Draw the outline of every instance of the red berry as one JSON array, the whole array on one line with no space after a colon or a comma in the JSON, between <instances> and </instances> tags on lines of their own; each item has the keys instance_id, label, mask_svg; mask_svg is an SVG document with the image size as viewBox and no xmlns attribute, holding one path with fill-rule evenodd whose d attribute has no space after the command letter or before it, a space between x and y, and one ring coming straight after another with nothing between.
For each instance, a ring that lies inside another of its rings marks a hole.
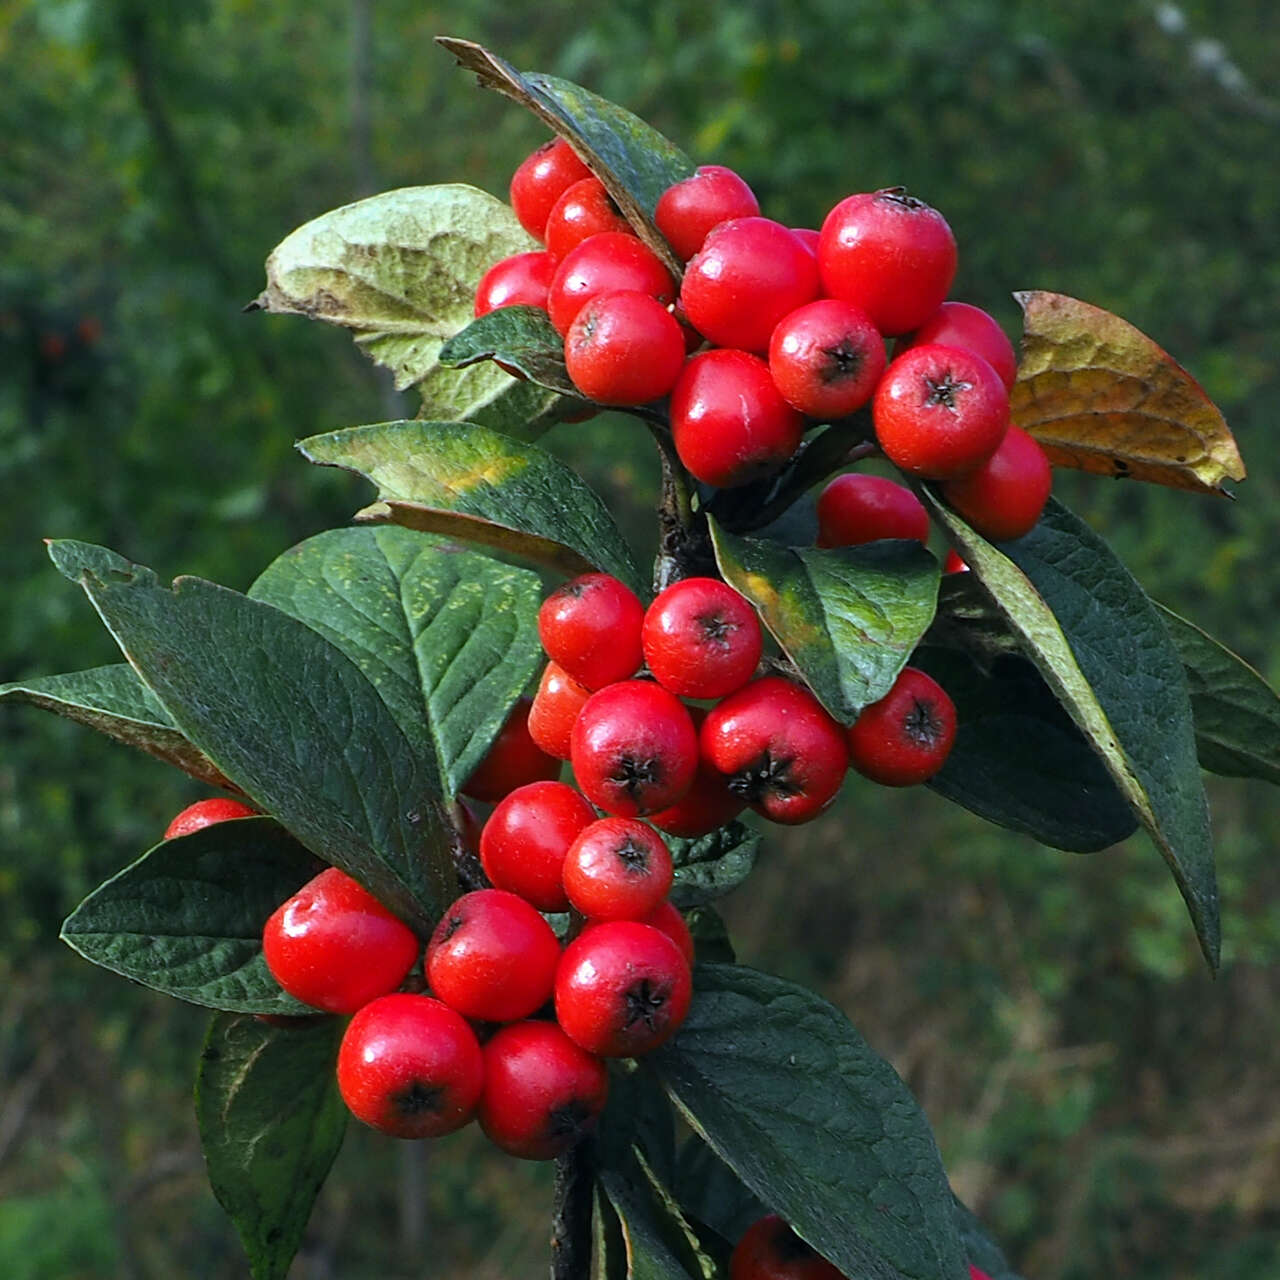
<instances>
[{"instance_id":1,"label":"red berry","mask_svg":"<svg viewBox=\"0 0 1280 1280\"><path fill-rule=\"evenodd\" d=\"M590 696L590 690L576 681L555 662L549 662L544 670L538 690L534 697L528 720L528 728L532 738L542 750L560 760L568 760L571 752L571 735L573 726L582 707Z\"/></svg>"},{"instance_id":2,"label":"red berry","mask_svg":"<svg viewBox=\"0 0 1280 1280\"><path fill-rule=\"evenodd\" d=\"M543 144L521 163L513 175L510 186L510 202L522 226L537 239L543 240L549 214L561 195L573 184L590 176L590 171L563 139L556 138Z\"/></svg>"},{"instance_id":3,"label":"red berry","mask_svg":"<svg viewBox=\"0 0 1280 1280\"><path fill-rule=\"evenodd\" d=\"M931 530L928 515L920 500L906 487L883 477L861 473L849 473L837 477L827 485L818 499L817 508L819 531L817 541L818 547L835 547L861 544L884 539L916 540L926 544Z\"/></svg>"},{"instance_id":4,"label":"red berry","mask_svg":"<svg viewBox=\"0 0 1280 1280\"><path fill-rule=\"evenodd\" d=\"M372 1000L395 990L408 974L419 954L419 944L411 929L351 877L331 867L318 875L279 907L266 922L263 932L264 957L270 972L283 989L306 1004L333 1013L353 1013Z\"/></svg>"},{"instance_id":5,"label":"red berry","mask_svg":"<svg viewBox=\"0 0 1280 1280\"><path fill-rule=\"evenodd\" d=\"M557 778L560 771L560 761L542 750L530 735L528 724L531 707L531 699L523 697L518 699L502 729L484 757L462 788L464 794L484 802L496 802L515 789L530 782Z\"/></svg>"},{"instance_id":6,"label":"red berry","mask_svg":"<svg viewBox=\"0 0 1280 1280\"><path fill-rule=\"evenodd\" d=\"M565 949L556 975L555 1002L557 1020L570 1039L589 1052L605 1057L632 1057L653 1051L674 1034L686 1016L692 993L690 969L675 941L654 927L629 920L596 924L585 931Z\"/></svg>"},{"instance_id":7,"label":"red berry","mask_svg":"<svg viewBox=\"0 0 1280 1280\"><path fill-rule=\"evenodd\" d=\"M570 326L565 341L565 359L568 373L578 390L589 400L608 405L639 405L669 394L685 362L685 340L681 326L659 301L638 291L598 294L583 306Z\"/></svg>"},{"instance_id":8,"label":"red berry","mask_svg":"<svg viewBox=\"0 0 1280 1280\"><path fill-rule=\"evenodd\" d=\"M784 317L774 329L769 347L769 371L779 391L794 408L811 417L830 420L849 416L869 401L886 365L883 339L867 315L853 304L834 299L821 299L801 307Z\"/></svg>"},{"instance_id":9,"label":"red berry","mask_svg":"<svg viewBox=\"0 0 1280 1280\"><path fill-rule=\"evenodd\" d=\"M608 1095L608 1071L603 1061L574 1044L555 1023L526 1020L500 1029L484 1046L484 1087L477 1116L483 1132L503 1151L522 1159L547 1160L564 1153L595 1128Z\"/></svg>"},{"instance_id":10,"label":"red berry","mask_svg":"<svg viewBox=\"0 0 1280 1280\"><path fill-rule=\"evenodd\" d=\"M530 305L546 310L549 288L556 266L548 252L526 252L499 261L486 272L477 287L474 305L474 316L480 317L494 310L513 305Z\"/></svg>"},{"instance_id":11,"label":"red berry","mask_svg":"<svg viewBox=\"0 0 1280 1280\"><path fill-rule=\"evenodd\" d=\"M690 967L695 963L695 944L688 926L682 914L668 899L659 904L642 922L659 930L674 941Z\"/></svg>"},{"instance_id":12,"label":"red berry","mask_svg":"<svg viewBox=\"0 0 1280 1280\"><path fill-rule=\"evenodd\" d=\"M746 805L745 800L730 789L728 778L713 767L700 752L695 778L686 794L674 805L649 815L647 820L661 831L683 838L695 838L714 831L735 819ZM690 714L696 730L700 731L707 714L704 708L690 707Z\"/></svg>"},{"instance_id":13,"label":"red berry","mask_svg":"<svg viewBox=\"0 0 1280 1280\"><path fill-rule=\"evenodd\" d=\"M755 1222L741 1237L731 1256L729 1266L729 1280L844 1280L843 1273L799 1238L778 1215L769 1215Z\"/></svg>"},{"instance_id":14,"label":"red berry","mask_svg":"<svg viewBox=\"0 0 1280 1280\"><path fill-rule=\"evenodd\" d=\"M1009 420L1008 393L988 361L966 350L934 344L914 347L893 359L873 396L873 419L876 436L887 457L907 473L931 479L948 479L976 468L992 455L1004 436Z\"/></svg>"},{"instance_id":15,"label":"red berry","mask_svg":"<svg viewBox=\"0 0 1280 1280\"><path fill-rule=\"evenodd\" d=\"M441 1136L462 1127L472 1119L483 1087L483 1057L475 1033L461 1015L434 999L420 995L392 993L365 1005L349 1023L339 1050L337 1069L338 1088L348 1108L363 1122L393 1137L420 1138Z\"/></svg>"},{"instance_id":16,"label":"red berry","mask_svg":"<svg viewBox=\"0 0 1280 1280\"><path fill-rule=\"evenodd\" d=\"M957 269L956 242L944 217L931 207L895 188L876 192L851 195L836 205L823 221L817 258L825 294L860 305L886 337L906 333L922 325L944 301Z\"/></svg>"},{"instance_id":17,"label":"red berry","mask_svg":"<svg viewBox=\"0 0 1280 1280\"><path fill-rule=\"evenodd\" d=\"M545 226L545 241L549 255L558 261L585 239L607 231L633 235L631 227L600 181L591 175L566 189L550 212Z\"/></svg>"},{"instance_id":18,"label":"red berry","mask_svg":"<svg viewBox=\"0 0 1280 1280\"><path fill-rule=\"evenodd\" d=\"M729 777L729 786L758 812L776 822L792 825L813 819L836 796L848 764L843 731L808 690L782 677L768 676L753 681L709 711L700 733L701 751L711 765Z\"/></svg>"},{"instance_id":19,"label":"red berry","mask_svg":"<svg viewBox=\"0 0 1280 1280\"><path fill-rule=\"evenodd\" d=\"M944 573L948 574L960 572L969 572L969 565L962 559L954 549L949 549L944 565Z\"/></svg>"},{"instance_id":20,"label":"red berry","mask_svg":"<svg viewBox=\"0 0 1280 1280\"><path fill-rule=\"evenodd\" d=\"M1017 539L1030 532L1039 519L1052 489L1052 472L1047 458L1036 440L1023 430L1011 424L999 446L989 459L973 471L949 481L942 486L942 497L985 537L999 541Z\"/></svg>"},{"instance_id":21,"label":"red berry","mask_svg":"<svg viewBox=\"0 0 1280 1280\"><path fill-rule=\"evenodd\" d=\"M994 318L981 309L968 303L949 301L941 304L940 308L916 331L899 340L895 349L895 355L913 347L932 343L963 348L983 357L991 364L1007 388L1011 388L1016 380L1018 360L1011 342Z\"/></svg>"},{"instance_id":22,"label":"red berry","mask_svg":"<svg viewBox=\"0 0 1280 1280\"><path fill-rule=\"evenodd\" d=\"M497 805L481 833L480 854L485 873L496 887L519 895L540 911L554 912L568 910L568 900L563 891L562 872L565 855L578 833L597 818L594 810L577 790L561 782L536 782L517 789Z\"/></svg>"},{"instance_id":23,"label":"red berry","mask_svg":"<svg viewBox=\"0 0 1280 1280\"><path fill-rule=\"evenodd\" d=\"M687 261L699 251L711 230L724 221L758 215L760 210L757 199L746 182L732 170L720 165L699 166L695 174L668 188L659 199L655 211L655 223L681 261Z\"/></svg>"},{"instance_id":24,"label":"red berry","mask_svg":"<svg viewBox=\"0 0 1280 1280\"><path fill-rule=\"evenodd\" d=\"M888 695L865 708L847 734L851 767L872 780L888 786L911 786L929 779L943 766L954 742L957 718L952 700L933 679L919 669L904 667Z\"/></svg>"},{"instance_id":25,"label":"red berry","mask_svg":"<svg viewBox=\"0 0 1280 1280\"><path fill-rule=\"evenodd\" d=\"M769 219L748 216L719 224L706 238L700 251L689 262L680 293L681 309L695 328L717 346L767 353L774 326L787 315L819 296L819 282L815 259L786 227Z\"/></svg>"},{"instance_id":26,"label":"red berry","mask_svg":"<svg viewBox=\"0 0 1280 1280\"><path fill-rule=\"evenodd\" d=\"M764 643L756 612L742 595L719 579L699 577L680 580L663 590L645 613L642 631L643 653L650 670L662 686L678 696L693 699L721 698L745 684L754 674Z\"/></svg>"},{"instance_id":27,"label":"red berry","mask_svg":"<svg viewBox=\"0 0 1280 1280\"><path fill-rule=\"evenodd\" d=\"M207 826L224 821L248 817L262 816L256 810L241 802L228 798L214 797L198 801L179 812L170 822L163 835L166 840L190 834Z\"/></svg>"},{"instance_id":28,"label":"red berry","mask_svg":"<svg viewBox=\"0 0 1280 1280\"><path fill-rule=\"evenodd\" d=\"M992 1280L989 1275L973 1264L969 1264L970 1280Z\"/></svg>"},{"instance_id":29,"label":"red berry","mask_svg":"<svg viewBox=\"0 0 1280 1280\"><path fill-rule=\"evenodd\" d=\"M645 610L637 595L618 579L603 573L587 573L561 586L542 602L538 620L539 634L544 651L575 681L593 691L633 675L642 663L641 630Z\"/></svg>"},{"instance_id":30,"label":"red berry","mask_svg":"<svg viewBox=\"0 0 1280 1280\"><path fill-rule=\"evenodd\" d=\"M581 242L565 256L553 277L548 296L548 310L553 326L564 336L580 310L592 297L605 292L634 291L646 294L666 304L675 298L675 282L661 260L634 235L618 232L604 232Z\"/></svg>"},{"instance_id":31,"label":"red berry","mask_svg":"<svg viewBox=\"0 0 1280 1280\"><path fill-rule=\"evenodd\" d=\"M805 228L790 228L791 231L806 249L816 257L820 240L820 233L817 229Z\"/></svg>"},{"instance_id":32,"label":"red berry","mask_svg":"<svg viewBox=\"0 0 1280 1280\"><path fill-rule=\"evenodd\" d=\"M674 443L681 461L697 480L718 487L733 487L767 475L785 463L794 454L803 437L804 419L780 395L763 360L741 350L715 349L690 357L672 392L670 412Z\"/></svg>"},{"instance_id":33,"label":"red berry","mask_svg":"<svg viewBox=\"0 0 1280 1280\"><path fill-rule=\"evenodd\" d=\"M592 803L614 815L632 817L670 807L688 791L697 770L698 738L688 711L676 697L657 684L645 681L626 681L610 685L592 695L581 711L572 732L571 763L578 786Z\"/></svg>"},{"instance_id":34,"label":"red berry","mask_svg":"<svg viewBox=\"0 0 1280 1280\"><path fill-rule=\"evenodd\" d=\"M651 827L635 819L612 817L599 820L581 832L570 849L564 864L564 887L572 906L588 918L600 920L642 920L666 897L672 884L673 872L671 855L664 841Z\"/></svg>"}]
</instances>

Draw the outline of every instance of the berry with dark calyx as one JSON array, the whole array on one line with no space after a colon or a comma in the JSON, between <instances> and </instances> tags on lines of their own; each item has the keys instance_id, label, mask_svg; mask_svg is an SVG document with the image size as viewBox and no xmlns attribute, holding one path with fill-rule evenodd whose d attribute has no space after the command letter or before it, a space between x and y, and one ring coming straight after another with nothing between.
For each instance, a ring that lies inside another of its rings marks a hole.
<instances>
[{"instance_id":1,"label":"berry with dark calyx","mask_svg":"<svg viewBox=\"0 0 1280 1280\"><path fill-rule=\"evenodd\" d=\"M998 541L1017 539L1030 532L1038 521L1052 490L1052 470L1044 451L1033 437L1012 423L997 449L987 461L974 470L942 484L942 497L984 537Z\"/></svg>"},{"instance_id":2,"label":"berry with dark calyx","mask_svg":"<svg viewBox=\"0 0 1280 1280\"><path fill-rule=\"evenodd\" d=\"M714 349L694 355L687 362L671 394L670 415L674 443L681 462L700 482L722 488L738 486L773 473L793 456L803 437L804 419L779 393L763 360L742 350Z\"/></svg>"},{"instance_id":3,"label":"berry with dark calyx","mask_svg":"<svg viewBox=\"0 0 1280 1280\"><path fill-rule=\"evenodd\" d=\"M601 182L596 177L587 177L567 188L550 212L545 229L545 243L552 258L558 261L585 239L607 231L634 234L629 224Z\"/></svg>"},{"instance_id":4,"label":"berry with dark calyx","mask_svg":"<svg viewBox=\"0 0 1280 1280\"><path fill-rule=\"evenodd\" d=\"M447 909L427 945L426 972L432 992L457 1012L476 1020L502 1022L528 1017L550 999L561 948L548 922L527 901L513 893L488 888L463 895Z\"/></svg>"},{"instance_id":5,"label":"berry with dark calyx","mask_svg":"<svg viewBox=\"0 0 1280 1280\"><path fill-rule=\"evenodd\" d=\"M825 294L861 306L884 336L898 336L918 328L938 309L949 291L957 266L957 245L947 222L936 210L899 189L888 189L851 195L840 202L828 213L821 230L817 260Z\"/></svg>"},{"instance_id":6,"label":"berry with dark calyx","mask_svg":"<svg viewBox=\"0 0 1280 1280\"><path fill-rule=\"evenodd\" d=\"M695 944L690 930L681 913L668 898L662 902L641 922L659 930L675 942L691 969L695 961Z\"/></svg>"},{"instance_id":7,"label":"berry with dark calyx","mask_svg":"<svg viewBox=\"0 0 1280 1280\"><path fill-rule=\"evenodd\" d=\"M908 474L929 479L946 480L977 468L996 451L1009 424L1008 392L987 360L961 348L930 344L909 349L891 361L873 399L873 423L877 439L888 459Z\"/></svg>"},{"instance_id":8,"label":"berry with dark calyx","mask_svg":"<svg viewBox=\"0 0 1280 1280\"><path fill-rule=\"evenodd\" d=\"M664 306L649 295L632 291L600 294L589 300L576 316L565 338L565 362L571 380L586 398L605 405L640 405L665 396L672 390L685 361L685 337L680 325Z\"/></svg>"},{"instance_id":9,"label":"berry with dark calyx","mask_svg":"<svg viewBox=\"0 0 1280 1280\"><path fill-rule=\"evenodd\" d=\"M943 766L954 742L957 716L951 698L930 676L916 668L904 667L887 696L865 708L847 732L850 764L859 773L886 786L911 786L928 780Z\"/></svg>"},{"instance_id":10,"label":"berry with dark calyx","mask_svg":"<svg viewBox=\"0 0 1280 1280\"><path fill-rule=\"evenodd\" d=\"M720 699L745 684L753 676L764 646L761 628L754 609L741 594L717 578L695 577L682 579L663 590L645 612L642 630L642 645L646 663L658 682L672 693L690 699Z\"/></svg>"},{"instance_id":11,"label":"berry with dark calyx","mask_svg":"<svg viewBox=\"0 0 1280 1280\"><path fill-rule=\"evenodd\" d=\"M612 684L592 695L579 714L571 737L571 763L577 784L592 803L616 816L633 817L670 807L688 791L697 770L698 740L689 712L674 695L653 682L634 680Z\"/></svg>"},{"instance_id":12,"label":"berry with dark calyx","mask_svg":"<svg viewBox=\"0 0 1280 1280\"><path fill-rule=\"evenodd\" d=\"M555 662L549 662L544 670L529 713L528 728L531 736L540 749L560 760L568 760L570 756L572 728L582 707L590 696L591 691L575 680Z\"/></svg>"},{"instance_id":13,"label":"berry with dark calyx","mask_svg":"<svg viewBox=\"0 0 1280 1280\"><path fill-rule=\"evenodd\" d=\"M209 825L235 819L262 816L258 811L239 801L222 797L212 797L198 801L179 812L169 823L163 836L166 840L188 835Z\"/></svg>"},{"instance_id":14,"label":"berry with dark calyx","mask_svg":"<svg viewBox=\"0 0 1280 1280\"><path fill-rule=\"evenodd\" d=\"M783 1219L776 1215L768 1215L754 1223L741 1237L731 1256L729 1266L729 1280L844 1280L843 1273L797 1236Z\"/></svg>"},{"instance_id":15,"label":"berry with dark calyx","mask_svg":"<svg viewBox=\"0 0 1280 1280\"><path fill-rule=\"evenodd\" d=\"M608 1096L608 1070L601 1059L577 1046L555 1022L523 1021L501 1028L484 1046L484 1087L477 1116L483 1132L501 1149L517 1158L546 1161L566 1152L595 1128Z\"/></svg>"},{"instance_id":16,"label":"berry with dark calyx","mask_svg":"<svg viewBox=\"0 0 1280 1280\"><path fill-rule=\"evenodd\" d=\"M807 416L829 421L851 415L869 401L886 366L884 342L869 316L854 304L836 299L822 299L806 304L782 318L773 331L769 346L768 369L781 394L792 406Z\"/></svg>"},{"instance_id":17,"label":"berry with dark calyx","mask_svg":"<svg viewBox=\"0 0 1280 1280\"><path fill-rule=\"evenodd\" d=\"M538 626L541 643L550 658L576 682L593 691L634 675L643 660L641 640L644 607L634 592L618 579L603 573L588 573L563 584L543 601L539 611Z\"/></svg>"},{"instance_id":18,"label":"berry with dark calyx","mask_svg":"<svg viewBox=\"0 0 1280 1280\"><path fill-rule=\"evenodd\" d=\"M693 783L683 797L674 805L647 816L648 823L666 833L684 838L696 838L716 830L736 818L746 806L745 799L730 789L728 778L713 767L700 752L698 764ZM690 707L689 711L696 730L700 731L707 714L704 708Z\"/></svg>"},{"instance_id":19,"label":"berry with dark calyx","mask_svg":"<svg viewBox=\"0 0 1280 1280\"><path fill-rule=\"evenodd\" d=\"M843 730L807 689L780 676L765 676L753 681L709 711L700 731L701 752L710 764L729 779L729 787L757 812L777 823L796 824L815 818L836 796L848 765Z\"/></svg>"},{"instance_id":20,"label":"berry with dark calyx","mask_svg":"<svg viewBox=\"0 0 1280 1280\"><path fill-rule=\"evenodd\" d=\"M688 1010L692 992L691 970L675 941L654 927L634 921L612 921L589 926L565 949L556 975L555 1004L557 1020L569 1038L587 1051L605 1057L634 1057L658 1048L679 1028Z\"/></svg>"},{"instance_id":21,"label":"berry with dark calyx","mask_svg":"<svg viewBox=\"0 0 1280 1280\"><path fill-rule=\"evenodd\" d=\"M498 803L481 833L480 855L483 868L494 886L519 895L540 911L555 912L567 910L569 905L563 889L562 874L565 855L579 832L596 819L596 812L577 790L561 782L536 782L517 789Z\"/></svg>"},{"instance_id":22,"label":"berry with dark calyx","mask_svg":"<svg viewBox=\"0 0 1280 1280\"><path fill-rule=\"evenodd\" d=\"M522 696L514 706L507 720L485 756L462 787L463 794L484 802L496 802L518 787L531 782L558 778L560 770L560 760L544 752L532 738L528 728L531 700Z\"/></svg>"},{"instance_id":23,"label":"berry with dark calyx","mask_svg":"<svg viewBox=\"0 0 1280 1280\"><path fill-rule=\"evenodd\" d=\"M758 201L746 182L730 168L717 165L699 166L694 175L675 184L666 190L658 200L655 212L655 223L681 261L688 261L700 250L708 234L723 221L755 216L760 212Z\"/></svg>"},{"instance_id":24,"label":"berry with dark calyx","mask_svg":"<svg viewBox=\"0 0 1280 1280\"><path fill-rule=\"evenodd\" d=\"M1012 344L1004 331L990 314L972 304L956 301L947 301L916 331L900 339L896 345L895 355L916 346L933 343L964 348L981 356L991 364L1006 387L1011 388L1016 380L1018 361Z\"/></svg>"},{"instance_id":25,"label":"berry with dark calyx","mask_svg":"<svg viewBox=\"0 0 1280 1280\"><path fill-rule=\"evenodd\" d=\"M413 931L350 876L332 867L312 879L271 914L263 929L263 950L267 967L282 988L302 1002L331 1013L351 1014L372 1000L395 990L407 976L421 950Z\"/></svg>"},{"instance_id":26,"label":"berry with dark calyx","mask_svg":"<svg viewBox=\"0 0 1280 1280\"><path fill-rule=\"evenodd\" d=\"M787 228L767 218L747 217L722 223L709 233L699 252L689 262L680 291L681 309L698 332L720 347L735 348L761 354L767 353L774 326L791 312L818 297L819 283L816 260Z\"/></svg>"},{"instance_id":27,"label":"berry with dark calyx","mask_svg":"<svg viewBox=\"0 0 1280 1280\"><path fill-rule=\"evenodd\" d=\"M423 995L397 993L381 997L364 1006L351 1021L342 1039L337 1062L337 1080L343 1101L360 1121L391 1136L403 1138L437 1137L458 1130L473 1118L483 1088L484 1069L482 1052L473 1029L461 1015L440 1002Z\"/></svg>"},{"instance_id":28,"label":"berry with dark calyx","mask_svg":"<svg viewBox=\"0 0 1280 1280\"><path fill-rule=\"evenodd\" d=\"M591 176L590 171L566 142L558 138L545 143L528 156L515 171L510 184L510 202L518 220L529 233L539 240L543 240L547 221L552 209L563 193L573 184Z\"/></svg>"},{"instance_id":29,"label":"berry with dark calyx","mask_svg":"<svg viewBox=\"0 0 1280 1280\"><path fill-rule=\"evenodd\" d=\"M572 906L588 918L599 920L642 920L667 896L673 879L672 857L664 841L653 828L635 819L611 817L593 823L581 832L569 850L564 863L564 888Z\"/></svg>"},{"instance_id":30,"label":"berry with dark calyx","mask_svg":"<svg viewBox=\"0 0 1280 1280\"><path fill-rule=\"evenodd\" d=\"M601 293L627 291L644 293L665 304L673 302L676 292L675 282L659 257L634 235L618 232L604 232L582 241L569 252L556 270L548 294L548 313L555 328L563 337L587 301Z\"/></svg>"},{"instance_id":31,"label":"berry with dark calyx","mask_svg":"<svg viewBox=\"0 0 1280 1280\"><path fill-rule=\"evenodd\" d=\"M517 305L531 305L546 310L550 284L557 266L547 252L526 252L500 260L485 273L477 287L473 310L477 318L500 308Z\"/></svg>"},{"instance_id":32,"label":"berry with dark calyx","mask_svg":"<svg viewBox=\"0 0 1280 1280\"><path fill-rule=\"evenodd\" d=\"M837 477L824 488L817 502L818 531L817 546L827 548L862 544L883 539L917 540L927 544L930 529L929 517L922 503L907 487L886 478L866 473L848 473Z\"/></svg>"}]
</instances>

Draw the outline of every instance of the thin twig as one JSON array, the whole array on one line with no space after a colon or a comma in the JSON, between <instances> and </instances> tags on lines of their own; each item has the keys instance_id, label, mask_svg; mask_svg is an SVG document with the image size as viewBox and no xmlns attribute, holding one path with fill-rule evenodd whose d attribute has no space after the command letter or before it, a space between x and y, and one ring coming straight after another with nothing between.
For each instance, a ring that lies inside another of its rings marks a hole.
<instances>
[{"instance_id":1,"label":"thin twig","mask_svg":"<svg viewBox=\"0 0 1280 1280\"><path fill-rule=\"evenodd\" d=\"M589 1280L591 1265L591 1225L593 1202L594 1145L591 1138L586 1138L569 1151L557 1158L556 1167L551 1247L551 1280Z\"/></svg>"}]
</instances>

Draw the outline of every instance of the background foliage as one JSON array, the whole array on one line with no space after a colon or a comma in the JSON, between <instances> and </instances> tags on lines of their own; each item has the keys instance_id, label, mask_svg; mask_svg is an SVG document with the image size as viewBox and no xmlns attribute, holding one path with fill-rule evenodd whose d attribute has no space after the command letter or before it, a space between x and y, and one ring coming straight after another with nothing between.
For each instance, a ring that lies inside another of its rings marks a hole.
<instances>
[{"instance_id":1,"label":"background foliage","mask_svg":"<svg viewBox=\"0 0 1280 1280\"><path fill-rule=\"evenodd\" d=\"M429 41L439 31L482 40L518 64L574 78L639 113L698 158L739 168L772 216L809 226L845 192L901 183L944 210L962 246L956 293L989 308L1016 333L1015 288L1053 288L1123 314L1187 364L1225 412L1252 472L1235 504L1070 475L1058 491L1105 535L1151 592L1278 678L1274 515L1280 483L1270 432L1280 388L1280 101L1268 96L1280 67L1280 32L1262 0L1170 4L961 0L745 0L730 7L629 0L595 8L548 0L524 14L489 0L443 6L387 0L318 0L304 7L217 0L162 7L137 0L0 0L0 56L9 72L0 102L0 516L9 571L0 630L0 681L116 660L112 644L74 588L48 566L43 535L110 544L167 576L193 571L243 590L282 548L345 519L366 497L358 483L297 459L294 438L412 412L336 330L239 311L261 286L263 257L296 224L362 194L419 182L467 181L497 193L541 134L525 115L471 85ZM1280 1270L1280 1132L1273 1103L1280 992L1280 820L1266 788L1211 781L1224 910L1223 977L1208 979L1173 884L1143 836L1103 854L1071 857L997 830L927 793L847 787L841 811L784 838L772 830L750 886L724 904L742 958L820 989L894 1062L934 1122L955 1184L1030 1277L1261 1280ZM180 775L55 718L20 709L0 720L0 1266L15 1279L240 1275L239 1247L205 1183L189 1098L203 1017L86 965L56 941L58 922L87 891L153 843L170 815L201 792ZM430 1146L390 1144L352 1128L296 1268L298 1277L507 1276L542 1267L548 1171L493 1155L473 1133ZM635 425L608 417L546 438L611 495L642 548L655 469Z\"/></svg>"}]
</instances>

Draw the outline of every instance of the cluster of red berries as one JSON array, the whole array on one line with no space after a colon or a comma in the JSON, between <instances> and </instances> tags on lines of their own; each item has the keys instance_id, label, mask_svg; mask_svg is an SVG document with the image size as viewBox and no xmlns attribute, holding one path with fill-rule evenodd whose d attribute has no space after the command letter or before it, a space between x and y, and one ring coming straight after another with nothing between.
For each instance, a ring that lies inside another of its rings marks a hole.
<instances>
[{"instance_id":1,"label":"cluster of red berries","mask_svg":"<svg viewBox=\"0 0 1280 1280\"><path fill-rule=\"evenodd\" d=\"M515 172L509 192L519 222L547 247L494 264L477 287L475 314L517 304L542 307L564 339L567 372L586 398L601 405L634 406L669 397L671 431L679 459L696 479L719 488L735 487L773 473L794 455L809 425L845 418L869 404L876 440L886 457L911 477L940 482L947 501L987 537L1018 538L1035 526L1051 489L1051 467L1036 441L1009 421L1009 395L1018 364L1009 340L991 315L966 303L945 301L958 265L956 242L942 214L897 188L850 195L831 208L820 230L793 229L761 216L757 199L743 179L723 166L704 166L666 191L657 203L654 221L687 270L679 287L661 259L639 239L609 195L565 141L556 139L535 151ZM886 358L885 339L897 339L892 361Z\"/></svg>"}]
</instances>

